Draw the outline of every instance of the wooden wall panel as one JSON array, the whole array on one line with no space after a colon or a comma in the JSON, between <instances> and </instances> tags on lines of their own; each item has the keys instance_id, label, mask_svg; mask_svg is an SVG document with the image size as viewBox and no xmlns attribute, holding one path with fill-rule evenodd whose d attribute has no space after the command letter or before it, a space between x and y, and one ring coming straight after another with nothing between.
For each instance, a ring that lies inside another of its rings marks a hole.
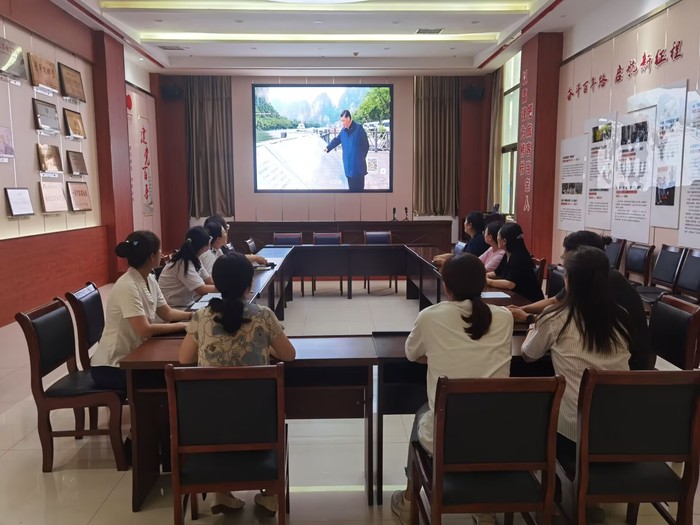
<instances>
[{"instance_id":1,"label":"wooden wall panel","mask_svg":"<svg viewBox=\"0 0 700 525\"><path fill-rule=\"evenodd\" d=\"M4 240L0 240L0 251L3 255L3 267L6 271L0 272L0 289L2 293L0 304L0 326L13 322L15 313L36 307L50 300L55 296L62 296L67 291L78 289L87 281L93 281L99 286L110 282L107 270L107 255L114 252L107 245L107 228L103 226L89 228Z\"/></svg>"}]
</instances>

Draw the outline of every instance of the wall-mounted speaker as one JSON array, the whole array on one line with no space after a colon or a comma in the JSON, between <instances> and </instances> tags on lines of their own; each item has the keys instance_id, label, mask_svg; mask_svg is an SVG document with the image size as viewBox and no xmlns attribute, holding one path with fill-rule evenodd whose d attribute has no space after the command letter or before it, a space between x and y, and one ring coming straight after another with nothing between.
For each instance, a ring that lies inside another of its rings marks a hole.
<instances>
[{"instance_id":1,"label":"wall-mounted speaker","mask_svg":"<svg viewBox=\"0 0 700 525\"><path fill-rule=\"evenodd\" d=\"M483 100L485 91L483 87L478 85L472 85L465 86L462 91L462 96L463 100Z\"/></svg>"},{"instance_id":2,"label":"wall-mounted speaker","mask_svg":"<svg viewBox=\"0 0 700 525\"><path fill-rule=\"evenodd\" d=\"M164 100L168 101L172 101L182 99L184 95L184 90L179 86L173 83L161 86L161 95Z\"/></svg>"}]
</instances>

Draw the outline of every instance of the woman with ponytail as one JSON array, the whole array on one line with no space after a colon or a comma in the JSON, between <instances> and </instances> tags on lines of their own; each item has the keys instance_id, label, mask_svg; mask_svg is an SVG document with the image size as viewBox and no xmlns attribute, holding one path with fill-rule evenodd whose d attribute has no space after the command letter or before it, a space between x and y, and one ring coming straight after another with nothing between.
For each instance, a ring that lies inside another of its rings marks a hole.
<instances>
[{"instance_id":1,"label":"woman with ponytail","mask_svg":"<svg viewBox=\"0 0 700 525\"><path fill-rule=\"evenodd\" d=\"M200 297L208 293L217 292L210 275L203 266L199 258L203 254L210 248L211 238L208 230L198 225L188 230L185 241L179 250L173 257L171 261L162 271L158 281L167 303L177 308L186 308Z\"/></svg>"},{"instance_id":2,"label":"woman with ponytail","mask_svg":"<svg viewBox=\"0 0 700 525\"><path fill-rule=\"evenodd\" d=\"M180 348L179 359L181 363L202 366L245 366L269 364L270 355L281 361L290 361L296 357L295 349L285 334L280 323L271 309L246 301L251 289L254 272L252 264L243 254L231 252L218 258L213 267L213 280L221 295L221 299L212 299L207 307L197 311L187 328L187 334ZM214 514L227 513L243 507L244 501L228 493L216 493L211 509ZM255 503L272 512L277 512L277 496L269 493L255 495Z\"/></svg>"},{"instance_id":3,"label":"woman with ponytail","mask_svg":"<svg viewBox=\"0 0 700 525\"><path fill-rule=\"evenodd\" d=\"M185 331L187 321L191 319L192 314L170 308L164 298L151 270L160 265L161 253L160 239L151 231L137 231L130 234L125 241L116 246L115 252L118 256L127 259L130 268L115 283L106 304L105 315L105 326L96 351L91 359L91 376L98 387L126 392L126 371L119 368L119 362L147 338L152 336ZM169 323L156 323L156 316Z\"/></svg>"},{"instance_id":4,"label":"woman with ponytail","mask_svg":"<svg viewBox=\"0 0 700 525\"><path fill-rule=\"evenodd\" d=\"M511 357L513 322L512 316L506 308L485 304L480 295L486 284L486 275L484 264L473 254L463 254L447 259L441 270L447 300L422 310L417 317L414 327L407 339L405 349L407 358L412 361L427 363L427 388L428 402L415 414L411 442L418 442L430 454L433 450L433 413L437 381L440 376L451 378L475 378L508 377ZM405 525L409 523L411 491L409 477L409 488L393 493L391 500L392 510ZM406 474L411 472L410 455Z\"/></svg>"}]
</instances>

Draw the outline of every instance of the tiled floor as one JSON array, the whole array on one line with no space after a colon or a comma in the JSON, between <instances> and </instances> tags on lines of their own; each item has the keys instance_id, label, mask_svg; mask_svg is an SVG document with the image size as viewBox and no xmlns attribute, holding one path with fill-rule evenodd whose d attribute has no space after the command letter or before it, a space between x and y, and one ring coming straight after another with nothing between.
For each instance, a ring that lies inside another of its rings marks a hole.
<instances>
[{"instance_id":1,"label":"tiled floor","mask_svg":"<svg viewBox=\"0 0 700 525\"><path fill-rule=\"evenodd\" d=\"M46 474L41 472L41 451L36 428L36 409L30 394L26 344L18 326L14 324L0 328L0 354L0 525L65 525L172 524L172 501L169 477L163 476L141 512L131 513L131 472L116 471L108 439L103 436L82 439L60 438L55 440L54 472ZM289 421L291 504L289 521L292 525L329 523L344 525L399 523L390 513L389 493L405 483L403 470L413 416L388 416L385 423L385 505L368 507L363 491L363 422L351 420ZM298 288L286 312L285 330L290 335L368 334L376 330L410 330L418 310L417 301L406 301L401 288L396 296L385 281L374 281L371 297L356 283L352 301L339 296L337 283L320 281L316 297L301 298ZM209 500L200 505L200 524L273 524L277 521L256 512L252 493L242 493L247 505L242 511L226 517L210 515ZM54 429L69 428L74 424L72 411L59 411L51 417ZM640 525L662 524L661 518L646 504L640 511ZM608 523L624 522L624 506L608 506ZM473 523L467 515L445 518L444 523ZM124 432L128 430L128 411L126 407L124 414ZM110 290L106 286L102 291L104 300ZM52 382L61 373L55 373L47 381ZM693 522L700 524L700 514Z\"/></svg>"}]
</instances>

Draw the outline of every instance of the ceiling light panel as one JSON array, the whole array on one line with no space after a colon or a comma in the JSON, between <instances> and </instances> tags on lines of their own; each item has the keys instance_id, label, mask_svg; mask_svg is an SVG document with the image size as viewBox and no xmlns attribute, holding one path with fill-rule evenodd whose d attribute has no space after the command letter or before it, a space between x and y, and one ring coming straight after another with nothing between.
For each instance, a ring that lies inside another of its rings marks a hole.
<instances>
[{"instance_id":1,"label":"ceiling light panel","mask_svg":"<svg viewBox=\"0 0 700 525\"><path fill-rule=\"evenodd\" d=\"M427 34L292 34L263 34L241 33L205 33L183 32L147 32L140 35L142 42L281 42L400 42L497 42L499 33Z\"/></svg>"}]
</instances>

